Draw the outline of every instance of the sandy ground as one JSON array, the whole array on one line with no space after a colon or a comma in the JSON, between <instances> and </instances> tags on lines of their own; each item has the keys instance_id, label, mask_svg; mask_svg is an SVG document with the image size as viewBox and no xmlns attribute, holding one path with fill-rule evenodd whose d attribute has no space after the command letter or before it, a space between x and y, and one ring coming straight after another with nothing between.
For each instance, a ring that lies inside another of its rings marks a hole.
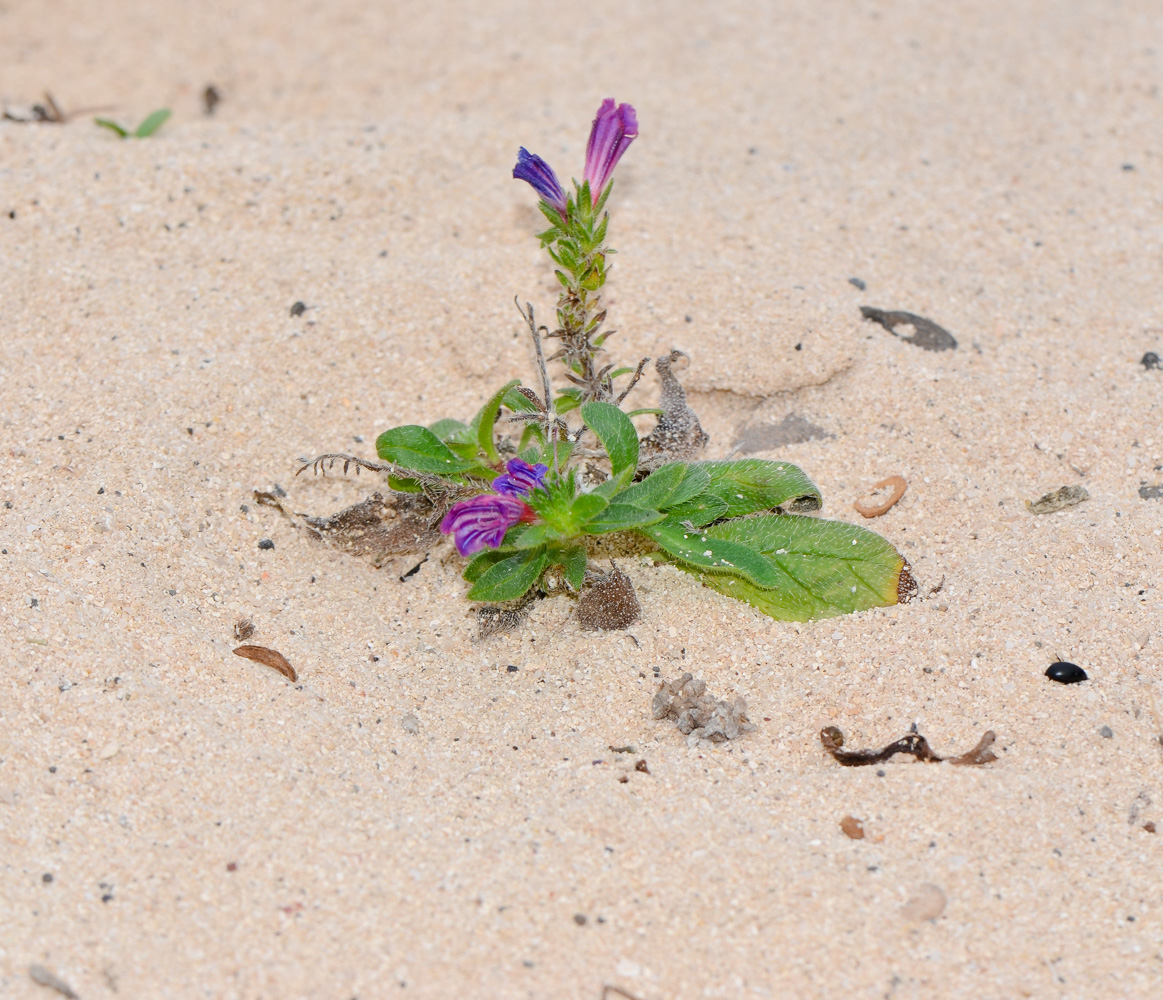
<instances>
[{"instance_id":1,"label":"sandy ground","mask_svg":"<svg viewBox=\"0 0 1163 1000\"><path fill-rule=\"evenodd\" d=\"M531 3L100 3L0 0L0 94L15 110L50 90L65 109L108 104L127 122L167 105L175 116L154 139L120 142L83 116L66 125L0 122L0 995L51 997L27 972L39 963L89 998L598 998L605 983L645 1000L772 997L1143 997L1163 980L1163 829L1162 779L1163 503L1138 491L1163 482L1163 374L1138 364L1145 350L1162 351L1163 11L1156 2L592 3L568 14ZM512 296L550 307L554 282L536 247L531 192L508 177L518 144L577 174L593 109L607 95L636 104L643 133L620 167L611 230L619 255L610 304L621 359L682 347L693 357L687 380L717 458L738 443L802 465L825 492L825 515L859 521L850 504L874 481L895 472L910 481L906 499L873 525L905 552L930 600L803 626L773 623L668 567L627 563L645 609L630 635L581 632L566 598L541 602L522 631L476 644L456 558L439 549L409 578L319 546L250 496L280 482L296 509L326 514L372 491L368 477L295 478L296 457L336 449L372 456L373 436L392 424L469 415L496 384L533 371ZM695 748L648 711L657 680L689 670L749 701L758 731L716 750ZM962 752L994 728L1000 760L982 770L904 762L847 770L822 752L818 728L838 724L854 746L883 745L914 724L942 751ZM859 319L861 304L924 314L959 338L956 352L926 353ZM230 654L240 613L299 668L299 685ZM1090 501L1035 518L1023 501L1078 482ZM764 449L764 433L792 413L821 430L813 440ZM1083 664L1091 681L1065 688L1042 677L1057 656ZM933 921L904 909L925 884L938 886L947 905ZM224 97L213 118L201 113L208 82ZM865 821L864 841L840 832L845 814Z\"/></svg>"}]
</instances>

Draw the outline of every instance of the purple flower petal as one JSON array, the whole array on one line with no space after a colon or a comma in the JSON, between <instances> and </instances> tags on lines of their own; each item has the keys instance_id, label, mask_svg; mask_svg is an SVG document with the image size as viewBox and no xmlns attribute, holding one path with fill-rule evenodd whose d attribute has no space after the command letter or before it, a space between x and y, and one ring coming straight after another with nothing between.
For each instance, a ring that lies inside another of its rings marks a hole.
<instances>
[{"instance_id":1,"label":"purple flower petal","mask_svg":"<svg viewBox=\"0 0 1163 1000\"><path fill-rule=\"evenodd\" d=\"M625 103L615 106L614 99L608 98L602 102L593 123L588 143L584 175L584 179L589 182L592 199L596 203L609 180L617 163L638 133L638 124L635 109L630 105Z\"/></svg>"},{"instance_id":2,"label":"purple flower petal","mask_svg":"<svg viewBox=\"0 0 1163 1000\"><path fill-rule=\"evenodd\" d=\"M544 464L531 465L518 458L508 460L506 466L507 472L493 480L492 486L497 493L509 496L522 496L528 494L531 490L543 488L544 479L549 467Z\"/></svg>"},{"instance_id":3,"label":"purple flower petal","mask_svg":"<svg viewBox=\"0 0 1163 1000\"><path fill-rule=\"evenodd\" d=\"M458 502L452 506L441 522L440 529L443 534L452 534L457 548L462 556L471 555L486 547L495 548L501 544L507 530L515 524L534 519L533 511L522 501L513 497L494 494L483 494Z\"/></svg>"},{"instance_id":4,"label":"purple flower petal","mask_svg":"<svg viewBox=\"0 0 1163 1000\"><path fill-rule=\"evenodd\" d=\"M513 177L527 182L535 189L542 199L556 209L564 217L567 211L567 200L558 178L552 169L541 157L530 153L522 146L518 154L518 159L513 171Z\"/></svg>"}]
</instances>

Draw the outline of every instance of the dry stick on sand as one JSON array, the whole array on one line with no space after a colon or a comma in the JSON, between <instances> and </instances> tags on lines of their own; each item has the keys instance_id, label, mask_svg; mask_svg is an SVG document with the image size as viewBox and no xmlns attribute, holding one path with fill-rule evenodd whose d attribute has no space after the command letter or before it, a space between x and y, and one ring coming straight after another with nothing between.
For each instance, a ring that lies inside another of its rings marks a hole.
<instances>
[{"instance_id":1,"label":"dry stick on sand","mask_svg":"<svg viewBox=\"0 0 1163 1000\"><path fill-rule=\"evenodd\" d=\"M882 763L899 753L907 754L926 762L939 762L947 760L951 764L961 766L978 766L997 760L996 756L990 748L997 737L992 730L985 732L979 742L971 751L956 757L944 758L935 754L924 737L914 732L888 745L880 750L843 750L844 736L837 727L829 726L820 731L821 743L837 762L845 766L863 766Z\"/></svg>"}]
</instances>

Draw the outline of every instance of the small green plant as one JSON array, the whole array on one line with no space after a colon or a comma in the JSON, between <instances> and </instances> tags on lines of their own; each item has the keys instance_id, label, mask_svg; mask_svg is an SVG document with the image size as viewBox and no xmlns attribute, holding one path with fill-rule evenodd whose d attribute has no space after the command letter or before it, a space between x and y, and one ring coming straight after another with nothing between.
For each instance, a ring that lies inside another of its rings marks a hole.
<instances>
[{"instance_id":1,"label":"small green plant","mask_svg":"<svg viewBox=\"0 0 1163 1000\"><path fill-rule=\"evenodd\" d=\"M428 427L412 424L387 429L375 442L382 466L345 456L324 456L385 471L393 491L424 494L431 506L431 519L467 559L468 600L493 603L520 602L534 590L578 592L586 586L588 565L598 552L647 550L698 577L707 587L744 601L776 619L799 621L894 604L916 592L905 560L888 541L860 526L805 515L822 507L821 492L800 469L784 461L696 461L707 440L670 368L679 351L656 363L663 380L662 409L624 412L621 406L649 359L632 368L598 363L609 336L600 294L610 272L607 205L615 166L639 131L633 107L606 99L593 122L582 180L568 196L547 162L521 148L513 176L534 186L549 228L539 234L561 286L553 331L536 323L531 305L520 311L531 333L541 381L539 393L514 380L499 388L471 420L443 419ZM658 425L641 441L630 416L660 411ZM555 391L546 366L560 361L567 385ZM546 359L543 338L561 345ZM516 429L513 436L499 433L501 419ZM614 383L629 375L620 392Z\"/></svg>"},{"instance_id":2,"label":"small green plant","mask_svg":"<svg viewBox=\"0 0 1163 1000\"><path fill-rule=\"evenodd\" d=\"M171 111L167 109L158 109L149 114L132 132L113 120L105 118L94 118L95 125L114 131L121 139L131 138L146 138L155 133L171 115Z\"/></svg>"}]
</instances>

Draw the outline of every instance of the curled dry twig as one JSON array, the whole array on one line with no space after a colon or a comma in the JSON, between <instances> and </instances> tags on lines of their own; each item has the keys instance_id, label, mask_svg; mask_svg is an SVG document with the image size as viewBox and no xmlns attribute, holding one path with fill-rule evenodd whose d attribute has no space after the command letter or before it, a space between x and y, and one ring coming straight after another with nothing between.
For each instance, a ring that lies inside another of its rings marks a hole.
<instances>
[{"instance_id":1,"label":"curled dry twig","mask_svg":"<svg viewBox=\"0 0 1163 1000\"><path fill-rule=\"evenodd\" d=\"M878 750L843 750L844 736L840 729L834 726L827 726L820 731L821 743L837 762L845 766L864 766L882 763L899 753L913 756L922 761L929 762L947 761L956 766L978 766L997 760L996 756L990 748L995 741L997 735L991 730L984 733L977 745L970 751L957 757L945 758L935 754L924 737L914 732Z\"/></svg>"}]
</instances>

